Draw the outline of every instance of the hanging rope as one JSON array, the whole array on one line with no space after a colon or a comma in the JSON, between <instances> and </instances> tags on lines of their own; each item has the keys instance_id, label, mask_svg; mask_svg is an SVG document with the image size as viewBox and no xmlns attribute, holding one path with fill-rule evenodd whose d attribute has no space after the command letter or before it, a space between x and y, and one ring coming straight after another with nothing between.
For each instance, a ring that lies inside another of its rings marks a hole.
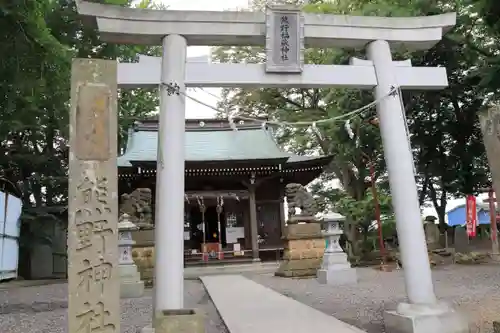
<instances>
[{"instance_id":1,"label":"hanging rope","mask_svg":"<svg viewBox=\"0 0 500 333\"><path fill-rule=\"evenodd\" d=\"M238 110L237 114L231 113L230 109L226 110L222 110L215 107L187 94L184 90L179 89L178 85L174 83L162 83L162 86L171 91L175 91L177 95L181 95L197 103L213 110L219 113L226 114L229 119L229 117L236 118L243 120L265 123L278 126L289 127L297 127L310 126L334 122L344 122L349 119L352 119L362 113L378 104L383 100L398 93L398 87L391 87L391 90L384 96L375 100L368 104L352 111L346 113L342 115L329 118L310 121L289 122L285 121L271 121L240 115L241 110ZM251 110L246 109L242 110L247 113L251 113Z\"/></svg>"}]
</instances>

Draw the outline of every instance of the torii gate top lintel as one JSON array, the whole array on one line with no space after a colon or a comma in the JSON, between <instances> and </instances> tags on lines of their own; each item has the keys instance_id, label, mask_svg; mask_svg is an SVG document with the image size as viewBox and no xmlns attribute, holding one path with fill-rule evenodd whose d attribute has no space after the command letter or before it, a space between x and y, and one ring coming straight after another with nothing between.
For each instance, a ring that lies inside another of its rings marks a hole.
<instances>
[{"instance_id":1,"label":"torii gate top lintel","mask_svg":"<svg viewBox=\"0 0 500 333\"><path fill-rule=\"evenodd\" d=\"M130 44L161 45L164 36L172 34L184 35L189 46L201 45L212 46L216 45L235 46L260 46L265 44L267 13L259 12L229 11L192 11L158 10L129 8L77 0L78 12L82 15L92 18L99 29L102 40L115 43ZM362 47L374 40L387 40L393 48L403 46L410 50L424 50L430 48L440 40L444 34L456 24L456 13L450 13L439 15L415 17L399 17L351 16L301 13L304 30L304 43L306 47Z\"/></svg>"}]
</instances>

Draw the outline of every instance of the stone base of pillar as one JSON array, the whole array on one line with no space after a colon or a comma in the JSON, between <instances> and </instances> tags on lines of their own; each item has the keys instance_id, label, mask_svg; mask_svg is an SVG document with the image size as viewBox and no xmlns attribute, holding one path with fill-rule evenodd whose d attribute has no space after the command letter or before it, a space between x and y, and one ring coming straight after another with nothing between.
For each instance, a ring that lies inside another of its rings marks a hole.
<instances>
[{"instance_id":1,"label":"stone base of pillar","mask_svg":"<svg viewBox=\"0 0 500 333\"><path fill-rule=\"evenodd\" d=\"M384 312L385 333L465 333L469 332L469 328L467 320L451 307L443 303L439 303L434 306L417 305L413 305L405 303L400 303L396 311L388 311Z\"/></svg>"},{"instance_id":2,"label":"stone base of pillar","mask_svg":"<svg viewBox=\"0 0 500 333\"><path fill-rule=\"evenodd\" d=\"M205 333L205 317L201 312L195 309L180 309L178 310L157 311L154 320L154 333Z\"/></svg>"},{"instance_id":3,"label":"stone base of pillar","mask_svg":"<svg viewBox=\"0 0 500 333\"><path fill-rule=\"evenodd\" d=\"M123 298L138 298L143 296L144 294L144 290L145 286L143 281L122 281L120 285L120 297Z\"/></svg>"},{"instance_id":4,"label":"stone base of pillar","mask_svg":"<svg viewBox=\"0 0 500 333\"><path fill-rule=\"evenodd\" d=\"M282 277L316 277L318 269L321 267L325 246L325 242L321 230L321 225L318 223L308 223L304 224L291 224L285 227L284 237L285 241L283 261L274 275Z\"/></svg>"},{"instance_id":5,"label":"stone base of pillar","mask_svg":"<svg viewBox=\"0 0 500 333\"><path fill-rule=\"evenodd\" d=\"M140 275L135 264L130 264L126 265L119 265L120 279L120 298L135 298L142 297L144 293L144 283L145 282L141 281Z\"/></svg>"},{"instance_id":6,"label":"stone base of pillar","mask_svg":"<svg viewBox=\"0 0 500 333\"><path fill-rule=\"evenodd\" d=\"M490 257L492 261L496 263L500 263L500 254L496 253L490 253L489 257Z\"/></svg>"},{"instance_id":7,"label":"stone base of pillar","mask_svg":"<svg viewBox=\"0 0 500 333\"><path fill-rule=\"evenodd\" d=\"M350 267L351 266L347 259L347 255L342 252L340 253L326 253L324 254L322 267L318 271L317 277L320 284L342 285L347 284L353 284L357 283L357 273L355 269Z\"/></svg>"},{"instance_id":8,"label":"stone base of pillar","mask_svg":"<svg viewBox=\"0 0 500 333\"><path fill-rule=\"evenodd\" d=\"M157 312L154 319L155 323L154 329L151 324L138 330L138 333L205 333L205 317L203 313L196 309L180 309L178 310L169 310L161 312Z\"/></svg>"}]
</instances>

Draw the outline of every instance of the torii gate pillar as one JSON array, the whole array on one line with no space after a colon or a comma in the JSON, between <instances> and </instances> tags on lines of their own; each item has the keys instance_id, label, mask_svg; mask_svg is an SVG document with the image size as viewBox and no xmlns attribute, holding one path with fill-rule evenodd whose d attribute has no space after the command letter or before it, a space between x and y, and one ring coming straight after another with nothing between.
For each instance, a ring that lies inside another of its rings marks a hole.
<instances>
[{"instance_id":1,"label":"torii gate pillar","mask_svg":"<svg viewBox=\"0 0 500 333\"><path fill-rule=\"evenodd\" d=\"M406 125L399 93L383 99L382 98L391 92L391 87L399 86L394 76L393 63L390 47L387 41L378 40L370 43L367 47L367 58L373 61L378 83L374 91L375 97L382 100L377 106L377 111L380 121L380 127L391 192L391 196L397 220L398 239L400 244L400 252L403 263L407 294L412 303L423 304L432 304L436 302L424 233L422 225L417 189L414 173L414 167L413 158L406 131Z\"/></svg>"},{"instance_id":2,"label":"torii gate pillar","mask_svg":"<svg viewBox=\"0 0 500 333\"><path fill-rule=\"evenodd\" d=\"M158 144L156 211L157 221L155 225L155 287L154 309L183 309L184 290L183 286L184 260L184 211L185 143L185 97L174 89L169 88L168 84L173 83L184 88L187 46L186 38L179 35L168 35L162 40L163 50L161 73Z\"/></svg>"},{"instance_id":3,"label":"torii gate pillar","mask_svg":"<svg viewBox=\"0 0 500 333\"><path fill-rule=\"evenodd\" d=\"M380 121L380 127L391 192L391 196L395 213L400 252L403 265L406 290L409 302L399 304L396 310L389 310L384 313L384 324L388 333L413 332L423 333L456 332L468 332L468 324L449 306L436 300L422 221L414 172L414 163L411 149L406 131L406 125L401 97L399 93L384 99L377 106L377 111ZM381 98L389 93L392 87L399 87L395 74L390 47L388 42L384 40L376 40L367 45L367 58L373 62L378 82L374 92L376 98Z\"/></svg>"}]
</instances>

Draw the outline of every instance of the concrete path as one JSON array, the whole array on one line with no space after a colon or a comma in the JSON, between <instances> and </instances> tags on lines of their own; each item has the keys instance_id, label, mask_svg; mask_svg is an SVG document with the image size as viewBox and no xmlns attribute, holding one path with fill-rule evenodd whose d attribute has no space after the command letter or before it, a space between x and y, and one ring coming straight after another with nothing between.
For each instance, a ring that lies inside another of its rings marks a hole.
<instances>
[{"instance_id":1,"label":"concrete path","mask_svg":"<svg viewBox=\"0 0 500 333\"><path fill-rule=\"evenodd\" d=\"M281 332L294 333L317 332L354 333L365 332L335 318L267 288L240 275L220 275L216 276L204 276L200 278L227 328L230 333L274 333Z\"/></svg>"}]
</instances>

